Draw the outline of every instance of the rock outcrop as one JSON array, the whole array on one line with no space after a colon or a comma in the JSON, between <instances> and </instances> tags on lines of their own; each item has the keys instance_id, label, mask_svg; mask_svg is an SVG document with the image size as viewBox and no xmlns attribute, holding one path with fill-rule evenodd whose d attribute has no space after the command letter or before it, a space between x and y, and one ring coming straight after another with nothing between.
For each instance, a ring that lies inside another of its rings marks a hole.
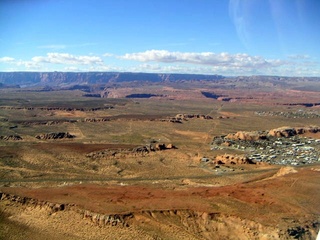
<instances>
[{"instance_id":1,"label":"rock outcrop","mask_svg":"<svg viewBox=\"0 0 320 240\"><path fill-rule=\"evenodd\" d=\"M22 139L22 137L18 135L8 135L4 136L0 136L0 140L11 141L23 140Z\"/></svg>"},{"instance_id":2,"label":"rock outcrop","mask_svg":"<svg viewBox=\"0 0 320 240\"><path fill-rule=\"evenodd\" d=\"M150 152L161 151L170 149L174 149L176 148L173 144L169 143L170 144L160 143L154 143L147 145L143 146L139 146L131 149L107 149L99 151L96 151L86 154L86 157L94 159L109 158L127 157L131 156L132 157L139 156L143 156L150 153Z\"/></svg>"},{"instance_id":3,"label":"rock outcrop","mask_svg":"<svg viewBox=\"0 0 320 240\"><path fill-rule=\"evenodd\" d=\"M70 134L69 132L59 132L55 133L50 133L40 134L35 136L36 138L42 140L59 139L67 139L74 138L75 136Z\"/></svg>"},{"instance_id":4,"label":"rock outcrop","mask_svg":"<svg viewBox=\"0 0 320 240\"><path fill-rule=\"evenodd\" d=\"M26 126L46 125L48 126L61 124L68 123L76 123L77 121L78 120L66 119L64 120L41 120L23 121L13 121L13 123L20 124Z\"/></svg>"},{"instance_id":5,"label":"rock outcrop","mask_svg":"<svg viewBox=\"0 0 320 240\"><path fill-rule=\"evenodd\" d=\"M289 137L294 136L299 134L310 133L316 133L320 131L320 128L315 126L311 126L307 127L302 127L298 128L288 127L283 127L275 129L270 130L268 133L269 136L276 137Z\"/></svg>"},{"instance_id":6,"label":"rock outcrop","mask_svg":"<svg viewBox=\"0 0 320 240\"><path fill-rule=\"evenodd\" d=\"M278 138L282 138L282 137L286 138L306 133L315 133L320 132L320 128L316 126L310 126L306 127L282 127L270 130L262 131L253 131L249 132L243 131L239 131L235 133L229 133L228 135L214 138L214 142L219 143L219 145L224 144L229 144L231 143L227 140L232 140L251 141L266 140L272 137Z\"/></svg>"},{"instance_id":7,"label":"rock outcrop","mask_svg":"<svg viewBox=\"0 0 320 240\"><path fill-rule=\"evenodd\" d=\"M212 117L208 115L198 114L178 114L174 117L173 117L168 118L164 119L159 120L165 122L179 123L183 123L183 121L188 121L190 119L200 119L209 120L213 119Z\"/></svg>"},{"instance_id":8,"label":"rock outcrop","mask_svg":"<svg viewBox=\"0 0 320 240\"><path fill-rule=\"evenodd\" d=\"M104 122L112 120L108 117L99 117L97 118L86 118L85 117L84 122Z\"/></svg>"},{"instance_id":9,"label":"rock outcrop","mask_svg":"<svg viewBox=\"0 0 320 240\"><path fill-rule=\"evenodd\" d=\"M188 121L186 120L191 119L207 119L205 120L213 119L212 117L208 115L198 114L178 114L174 117L177 119Z\"/></svg>"},{"instance_id":10,"label":"rock outcrop","mask_svg":"<svg viewBox=\"0 0 320 240\"><path fill-rule=\"evenodd\" d=\"M53 203L46 201L42 201L40 200L27 197L23 197L12 194L11 194L0 192L0 200L2 201L6 200L17 203L30 206L44 208L51 211L52 212L62 211L66 209L66 207L74 206L73 204L69 204Z\"/></svg>"},{"instance_id":11,"label":"rock outcrop","mask_svg":"<svg viewBox=\"0 0 320 240\"><path fill-rule=\"evenodd\" d=\"M254 132L256 131L251 132L239 131L239 132L232 134L233 133L228 134L225 138L227 139L236 140L253 141L255 141L261 139L266 139L266 135L264 134L258 133L260 132Z\"/></svg>"},{"instance_id":12,"label":"rock outcrop","mask_svg":"<svg viewBox=\"0 0 320 240\"><path fill-rule=\"evenodd\" d=\"M118 214L102 214L93 212L86 210L85 210L83 214L84 219L88 219L95 224L101 226L109 225L114 226L120 225L121 226L129 226L129 223L128 223L131 218L133 218L133 214L132 213Z\"/></svg>"},{"instance_id":13,"label":"rock outcrop","mask_svg":"<svg viewBox=\"0 0 320 240\"><path fill-rule=\"evenodd\" d=\"M273 129L268 132L268 135L274 137L287 137L285 138L297 135L297 132L295 128L287 127L280 127L282 128Z\"/></svg>"},{"instance_id":14,"label":"rock outcrop","mask_svg":"<svg viewBox=\"0 0 320 240\"><path fill-rule=\"evenodd\" d=\"M118 225L123 226L128 226L128 219L133 217L133 213L117 214L105 214L97 213L86 210L81 209L74 204L53 203L48 201L42 201L37 199L26 197L22 197L17 195L0 192L0 201L8 201L16 203L30 207L38 208L47 210L51 214L59 211L72 210L76 211L77 213L82 214L84 219L88 219L93 223L100 226L110 225L114 226Z\"/></svg>"}]
</instances>

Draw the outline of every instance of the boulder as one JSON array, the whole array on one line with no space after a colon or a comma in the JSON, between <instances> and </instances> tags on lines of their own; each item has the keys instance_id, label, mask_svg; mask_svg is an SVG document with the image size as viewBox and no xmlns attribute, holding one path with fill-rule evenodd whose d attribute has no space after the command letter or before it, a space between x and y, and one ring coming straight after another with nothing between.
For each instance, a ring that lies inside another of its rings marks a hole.
<instances>
[{"instance_id":1,"label":"boulder","mask_svg":"<svg viewBox=\"0 0 320 240\"><path fill-rule=\"evenodd\" d=\"M166 147L166 149L170 149L174 148L173 144L169 143L171 144L167 144Z\"/></svg>"}]
</instances>

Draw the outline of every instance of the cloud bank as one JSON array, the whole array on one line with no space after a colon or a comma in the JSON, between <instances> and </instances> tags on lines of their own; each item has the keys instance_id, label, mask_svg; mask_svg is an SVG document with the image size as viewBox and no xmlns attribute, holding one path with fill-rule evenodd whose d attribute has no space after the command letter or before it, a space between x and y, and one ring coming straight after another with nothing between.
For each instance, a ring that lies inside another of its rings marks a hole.
<instances>
[{"instance_id":1,"label":"cloud bank","mask_svg":"<svg viewBox=\"0 0 320 240\"><path fill-rule=\"evenodd\" d=\"M65 53L47 53L47 56L36 56L32 58L32 62L33 61L37 63L43 63L62 64L73 64L86 65L99 64L103 64L103 60L99 57L95 56L75 56L71 54Z\"/></svg>"},{"instance_id":2,"label":"cloud bank","mask_svg":"<svg viewBox=\"0 0 320 240\"><path fill-rule=\"evenodd\" d=\"M182 63L204 65L215 66L239 68L265 68L274 66L278 66L286 64L286 61L276 60L267 60L259 56L251 56L247 54L243 53L232 54L226 53L200 52L202 53L184 52L171 52L164 50L148 50L148 51L136 53L128 53L124 55L119 57L119 58L123 59L144 62L150 62L173 63Z\"/></svg>"},{"instance_id":3,"label":"cloud bank","mask_svg":"<svg viewBox=\"0 0 320 240\"><path fill-rule=\"evenodd\" d=\"M232 54L228 53L200 52L184 52L161 50L148 50L143 52L129 53L118 55L106 53L97 56L91 55L75 55L68 53L62 53L52 52L42 56L35 56L28 60L16 59L8 56L0 57L0 66L6 66L7 71L84 71L116 71L168 73L187 73L210 74L235 75L270 75L293 76L320 76L319 66L319 62L313 60L307 55L291 55L284 59L266 59L260 56L254 56L244 53L240 53Z\"/></svg>"},{"instance_id":4,"label":"cloud bank","mask_svg":"<svg viewBox=\"0 0 320 240\"><path fill-rule=\"evenodd\" d=\"M1 63L9 63L15 61L15 59L11 57L1 57L0 60Z\"/></svg>"}]
</instances>

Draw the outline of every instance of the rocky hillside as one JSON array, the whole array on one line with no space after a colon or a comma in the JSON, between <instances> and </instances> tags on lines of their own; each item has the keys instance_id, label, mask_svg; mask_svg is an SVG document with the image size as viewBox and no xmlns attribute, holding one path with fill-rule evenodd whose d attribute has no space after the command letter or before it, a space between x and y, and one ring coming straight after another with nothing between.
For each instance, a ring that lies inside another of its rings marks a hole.
<instances>
[{"instance_id":1,"label":"rocky hillside","mask_svg":"<svg viewBox=\"0 0 320 240\"><path fill-rule=\"evenodd\" d=\"M219 75L211 75L189 74L167 74L145 73L134 73L104 72L84 72L80 73L74 72L0 72L0 84L11 85L20 85L21 87L30 86L70 86L80 84L94 84L117 83L123 82L142 81L155 82L172 81L195 80L217 80L225 78Z\"/></svg>"}]
</instances>

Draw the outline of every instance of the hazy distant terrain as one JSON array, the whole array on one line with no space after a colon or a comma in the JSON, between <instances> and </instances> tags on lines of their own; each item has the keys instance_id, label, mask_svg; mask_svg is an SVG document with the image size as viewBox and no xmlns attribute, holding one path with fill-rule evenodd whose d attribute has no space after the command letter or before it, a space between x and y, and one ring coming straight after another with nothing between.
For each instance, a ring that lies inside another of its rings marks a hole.
<instances>
[{"instance_id":1,"label":"hazy distant terrain","mask_svg":"<svg viewBox=\"0 0 320 240\"><path fill-rule=\"evenodd\" d=\"M67 72L0 72L0 83L8 85L19 85L27 87L30 86L60 86L84 84L101 84L112 83L131 82L136 81L159 82L171 81L192 80L217 80L225 78L219 75L211 75L189 74L165 74L143 73L122 73L116 72L112 73L108 72L82 72L84 73Z\"/></svg>"}]
</instances>

